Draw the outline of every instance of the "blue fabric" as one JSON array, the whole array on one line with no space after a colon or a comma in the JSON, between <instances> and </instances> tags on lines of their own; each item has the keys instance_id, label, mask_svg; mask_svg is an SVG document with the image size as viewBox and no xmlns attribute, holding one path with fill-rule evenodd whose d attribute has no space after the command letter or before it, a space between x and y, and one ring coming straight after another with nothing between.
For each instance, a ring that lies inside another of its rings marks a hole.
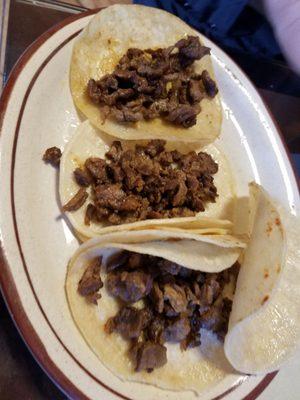
<instances>
[{"instance_id":1,"label":"blue fabric","mask_svg":"<svg viewBox=\"0 0 300 400\"><path fill-rule=\"evenodd\" d=\"M295 168L298 175L300 178L300 155L298 154L292 154L292 156L294 163Z\"/></svg>"},{"instance_id":2,"label":"blue fabric","mask_svg":"<svg viewBox=\"0 0 300 400\"><path fill-rule=\"evenodd\" d=\"M279 47L274 37L271 27L267 21L263 16L247 5L248 0L145 0L134 0L135 3L160 8L176 15L223 47L237 51L251 54L256 56L268 58L275 58L281 55Z\"/></svg>"}]
</instances>

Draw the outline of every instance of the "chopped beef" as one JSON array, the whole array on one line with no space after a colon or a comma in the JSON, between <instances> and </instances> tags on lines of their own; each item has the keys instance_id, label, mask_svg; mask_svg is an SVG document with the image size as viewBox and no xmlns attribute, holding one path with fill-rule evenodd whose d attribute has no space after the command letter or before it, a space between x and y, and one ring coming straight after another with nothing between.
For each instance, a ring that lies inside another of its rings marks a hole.
<instances>
[{"instance_id":1,"label":"chopped beef","mask_svg":"<svg viewBox=\"0 0 300 400\"><path fill-rule=\"evenodd\" d=\"M229 316L231 311L232 305L232 300L226 297L220 295L216 300L212 306L207 309L207 311L201 314L201 327L205 329L210 330L217 333L219 339L223 340L227 332Z\"/></svg>"},{"instance_id":2,"label":"chopped beef","mask_svg":"<svg viewBox=\"0 0 300 400\"><path fill-rule=\"evenodd\" d=\"M182 39L178 41L175 45L178 49L179 50L180 62L186 64L190 65L194 62L193 61L201 59L204 55L210 54L210 49L207 47L201 45L198 37L190 36L189 35L186 39Z\"/></svg>"},{"instance_id":3,"label":"chopped beef","mask_svg":"<svg viewBox=\"0 0 300 400\"><path fill-rule=\"evenodd\" d=\"M212 98L215 97L218 92L218 89L216 85L215 81L213 81L209 74L207 70L204 70L201 75L203 84L205 89L208 96Z\"/></svg>"},{"instance_id":4,"label":"chopped beef","mask_svg":"<svg viewBox=\"0 0 300 400\"><path fill-rule=\"evenodd\" d=\"M210 280L210 281L204 284L201 289L201 295L200 300L203 305L211 305L217 297L220 291L220 284L215 280Z\"/></svg>"},{"instance_id":5,"label":"chopped beef","mask_svg":"<svg viewBox=\"0 0 300 400\"><path fill-rule=\"evenodd\" d=\"M183 350L187 350L188 348L192 348L197 347L201 345L201 337L200 333L201 323L201 318L200 314L198 310L195 310L190 319L190 331L184 340L182 340L180 345Z\"/></svg>"},{"instance_id":6,"label":"chopped beef","mask_svg":"<svg viewBox=\"0 0 300 400\"><path fill-rule=\"evenodd\" d=\"M105 75L99 80L90 79L87 86L87 94L92 102L102 107L105 115L121 123L134 123L141 120L148 120L160 117L170 122L187 128L196 124L197 115L201 110L200 103L203 98L214 98L218 89L206 70L201 75L194 72L193 63L210 53L210 49L201 45L198 36L189 36L178 41L175 45L165 49L159 48L155 50L149 49L143 50L132 48L128 49L127 53L122 57L112 74ZM115 153L119 152L114 149L111 154Z\"/></svg>"},{"instance_id":7,"label":"chopped beef","mask_svg":"<svg viewBox=\"0 0 300 400\"><path fill-rule=\"evenodd\" d=\"M148 295L150 293L152 286L152 279L150 275L144 272L136 271L131 272L123 271L121 272L112 272L108 274L106 282L109 293L127 303L134 303Z\"/></svg>"},{"instance_id":8,"label":"chopped beef","mask_svg":"<svg viewBox=\"0 0 300 400\"><path fill-rule=\"evenodd\" d=\"M168 260L162 259L158 264L160 272L163 274L167 273L172 275L176 275L181 271L182 267L174 262Z\"/></svg>"},{"instance_id":9,"label":"chopped beef","mask_svg":"<svg viewBox=\"0 0 300 400\"><path fill-rule=\"evenodd\" d=\"M181 125L186 128L190 127L196 124L196 119L197 115L200 111L199 107L195 108L195 107L189 105L183 104L184 105L179 105L175 108L172 109L169 113L167 117L167 120L174 123L174 124Z\"/></svg>"},{"instance_id":10,"label":"chopped beef","mask_svg":"<svg viewBox=\"0 0 300 400\"><path fill-rule=\"evenodd\" d=\"M96 179L98 183L104 183L108 181L106 170L106 162L100 158L94 158L96 157L92 158L88 158L85 163L85 166L94 179Z\"/></svg>"},{"instance_id":11,"label":"chopped beef","mask_svg":"<svg viewBox=\"0 0 300 400\"><path fill-rule=\"evenodd\" d=\"M178 343L183 351L201 345L201 337L200 328L212 331L220 341L224 340L228 327L228 323L232 305L232 300L228 296L229 291L233 292L240 264L236 263L229 269L218 273L205 273L192 270L165 259L153 256L121 250L106 258L106 279L105 283L109 294L121 301L119 311L112 317L107 320L104 328L107 334L115 333L120 335L126 340L130 342L130 349L129 353L135 366L135 371L147 370L149 372L165 364L167 360L165 342L172 342ZM100 276L100 270L102 258L97 258L86 269L79 283L78 288L79 293L95 304L100 297L99 290L103 285ZM128 305L139 302L136 306Z\"/></svg>"},{"instance_id":12,"label":"chopped beef","mask_svg":"<svg viewBox=\"0 0 300 400\"><path fill-rule=\"evenodd\" d=\"M111 160L117 162L120 158L121 155L123 151L122 146L120 141L114 141L111 146L109 150L106 154L106 157Z\"/></svg>"},{"instance_id":13,"label":"chopped beef","mask_svg":"<svg viewBox=\"0 0 300 400\"><path fill-rule=\"evenodd\" d=\"M151 300L153 301L154 307L158 313L162 313L164 308L164 296L162 291L159 286L157 282L154 282L151 294Z\"/></svg>"},{"instance_id":14,"label":"chopped beef","mask_svg":"<svg viewBox=\"0 0 300 400\"><path fill-rule=\"evenodd\" d=\"M141 198L136 195L131 195L127 196L123 189L122 189L120 184L107 184L103 185L97 185L95 188L96 206L102 208L110 209L120 211L134 211L141 206Z\"/></svg>"},{"instance_id":15,"label":"chopped beef","mask_svg":"<svg viewBox=\"0 0 300 400\"><path fill-rule=\"evenodd\" d=\"M194 104L200 102L203 97L203 93L202 93L199 81L192 79L191 79L188 84L188 88L187 92L188 96L189 97L192 104Z\"/></svg>"},{"instance_id":16,"label":"chopped beef","mask_svg":"<svg viewBox=\"0 0 300 400\"><path fill-rule=\"evenodd\" d=\"M108 320L107 324L106 329L108 333L116 332L123 336L124 339L129 339L138 338L141 334L142 330L148 325L149 321L149 316L144 308L140 310L136 308L132 307L124 307L118 312L116 316L109 320Z\"/></svg>"},{"instance_id":17,"label":"chopped beef","mask_svg":"<svg viewBox=\"0 0 300 400\"><path fill-rule=\"evenodd\" d=\"M115 108L117 107L112 107L110 110L110 115L118 122L135 122L139 121L143 119L143 116L141 112L135 112L129 109L127 109L124 107L121 109Z\"/></svg>"},{"instance_id":18,"label":"chopped beef","mask_svg":"<svg viewBox=\"0 0 300 400\"><path fill-rule=\"evenodd\" d=\"M97 212L96 208L93 204L89 203L86 209L84 221L85 225L87 225L89 226L91 222L95 220L96 212Z\"/></svg>"},{"instance_id":19,"label":"chopped beef","mask_svg":"<svg viewBox=\"0 0 300 400\"><path fill-rule=\"evenodd\" d=\"M154 369L161 367L167 363L167 351L166 347L160 344L149 341L144 342L140 342L133 346L131 350L131 354L135 367L135 371L138 372L144 370L150 372Z\"/></svg>"},{"instance_id":20,"label":"chopped beef","mask_svg":"<svg viewBox=\"0 0 300 400\"><path fill-rule=\"evenodd\" d=\"M133 269L137 268L142 267L144 260L144 258L142 254L136 253L131 253L129 256L127 264L128 268Z\"/></svg>"},{"instance_id":21,"label":"chopped beef","mask_svg":"<svg viewBox=\"0 0 300 400\"><path fill-rule=\"evenodd\" d=\"M43 156L43 160L47 163L49 163L55 167L58 167L60 163L60 159L62 155L62 153L60 149L56 147L51 147L46 150Z\"/></svg>"},{"instance_id":22,"label":"chopped beef","mask_svg":"<svg viewBox=\"0 0 300 400\"><path fill-rule=\"evenodd\" d=\"M189 319L186 317L180 317L173 320L171 321L165 329L163 333L163 337L165 341L176 342L180 342L186 338L190 331L191 330L190 323Z\"/></svg>"},{"instance_id":23,"label":"chopped beef","mask_svg":"<svg viewBox=\"0 0 300 400\"><path fill-rule=\"evenodd\" d=\"M163 334L165 325L165 321L163 317L155 316L147 327L147 335L150 340L156 343L158 343L163 344L164 342Z\"/></svg>"},{"instance_id":24,"label":"chopped beef","mask_svg":"<svg viewBox=\"0 0 300 400\"><path fill-rule=\"evenodd\" d=\"M183 267L180 267L179 271L178 272L179 277L187 279L190 278L193 273L193 271L191 269Z\"/></svg>"},{"instance_id":25,"label":"chopped beef","mask_svg":"<svg viewBox=\"0 0 300 400\"><path fill-rule=\"evenodd\" d=\"M193 308L195 306L200 305L200 302L198 296L196 295L196 291L195 294L187 284L184 288L186 295L189 306L189 308ZM194 288L196 284L198 283L194 282Z\"/></svg>"},{"instance_id":26,"label":"chopped beef","mask_svg":"<svg viewBox=\"0 0 300 400\"><path fill-rule=\"evenodd\" d=\"M69 211L69 212L78 210L85 202L88 197L88 193L86 192L85 188L80 188L76 194L63 206L63 211Z\"/></svg>"},{"instance_id":27,"label":"chopped beef","mask_svg":"<svg viewBox=\"0 0 300 400\"><path fill-rule=\"evenodd\" d=\"M143 148L142 149L146 155L151 156L149 157L153 158L157 156L162 153L165 149L165 144L167 143L163 140L157 139L155 139L147 143L147 145Z\"/></svg>"},{"instance_id":28,"label":"chopped beef","mask_svg":"<svg viewBox=\"0 0 300 400\"><path fill-rule=\"evenodd\" d=\"M83 189L91 185L90 203L94 209L89 204L85 219L87 226L91 221L114 225L124 223L129 223L141 220L192 216L196 213L204 210L207 202L215 202L218 195L214 182L213 176L218 170L218 166L209 154L202 152L197 153L193 151L185 154L175 150L170 152L165 149L166 142L162 140L153 140L143 145L136 145L131 149L123 149L121 143L117 141L113 142L104 159L93 157L86 160L83 168L76 168L74 172L74 179ZM85 195L83 190L78 193L83 204ZM80 208L80 201L76 207Z\"/></svg>"},{"instance_id":29,"label":"chopped beef","mask_svg":"<svg viewBox=\"0 0 300 400\"><path fill-rule=\"evenodd\" d=\"M223 322L222 309L218 307L214 306L213 306L209 308L207 312L202 315L201 316L201 324L202 328L209 330L215 331L219 330L222 326Z\"/></svg>"},{"instance_id":30,"label":"chopped beef","mask_svg":"<svg viewBox=\"0 0 300 400\"><path fill-rule=\"evenodd\" d=\"M122 250L118 252L113 254L107 259L106 264L106 270L107 272L111 272L113 270L122 266L127 262L128 262L128 258L130 257L130 253Z\"/></svg>"},{"instance_id":31,"label":"chopped beef","mask_svg":"<svg viewBox=\"0 0 300 400\"><path fill-rule=\"evenodd\" d=\"M92 182L92 178L90 174L87 169L76 168L74 171L74 178L76 182L79 186L86 187L88 187Z\"/></svg>"},{"instance_id":32,"label":"chopped beef","mask_svg":"<svg viewBox=\"0 0 300 400\"><path fill-rule=\"evenodd\" d=\"M186 199L186 196L188 191L187 187L185 183L185 176L183 175L182 180L181 178L178 182L178 185L176 193L174 196L172 201L172 205L175 207L181 206L185 203Z\"/></svg>"},{"instance_id":33,"label":"chopped beef","mask_svg":"<svg viewBox=\"0 0 300 400\"><path fill-rule=\"evenodd\" d=\"M176 313L180 313L185 311L188 303L184 288L176 284L166 284L164 287L164 299L169 301L170 304L173 309Z\"/></svg>"},{"instance_id":34,"label":"chopped beef","mask_svg":"<svg viewBox=\"0 0 300 400\"><path fill-rule=\"evenodd\" d=\"M90 265L86 269L83 274L78 284L78 292L83 296L89 301L97 305L97 300L101 298L99 291L103 286L102 279L101 281L100 273L102 258L100 257L92 261Z\"/></svg>"},{"instance_id":35,"label":"chopped beef","mask_svg":"<svg viewBox=\"0 0 300 400\"><path fill-rule=\"evenodd\" d=\"M173 307L167 302L165 302L164 305L163 313L166 317L171 318L177 317L179 316L179 312L175 311Z\"/></svg>"}]
</instances>

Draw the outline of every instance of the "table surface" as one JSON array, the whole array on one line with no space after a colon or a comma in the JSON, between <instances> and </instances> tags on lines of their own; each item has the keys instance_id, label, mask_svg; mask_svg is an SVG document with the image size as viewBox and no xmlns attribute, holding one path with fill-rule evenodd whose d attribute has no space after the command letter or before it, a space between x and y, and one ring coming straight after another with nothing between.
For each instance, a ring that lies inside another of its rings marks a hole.
<instances>
[{"instance_id":1,"label":"table surface","mask_svg":"<svg viewBox=\"0 0 300 400\"><path fill-rule=\"evenodd\" d=\"M84 6L94 6L93 0L64 0L71 4L60 3L56 0L0 0L0 48L0 75L5 83L14 64L25 49L40 35L52 26L70 15L84 10ZM51 381L34 360L19 335L10 317L2 297L0 295L0 400L61 400L67 398ZM300 169L300 78L295 75L287 65L261 60L254 59L250 56L241 55L232 53L230 54L250 77L267 103L279 125L289 149L298 165L298 174ZM105 5L116 1L112 0L94 0L100 5ZM257 69L258 60L261 67ZM122 0L119 2L130 2L127 0Z\"/></svg>"}]
</instances>

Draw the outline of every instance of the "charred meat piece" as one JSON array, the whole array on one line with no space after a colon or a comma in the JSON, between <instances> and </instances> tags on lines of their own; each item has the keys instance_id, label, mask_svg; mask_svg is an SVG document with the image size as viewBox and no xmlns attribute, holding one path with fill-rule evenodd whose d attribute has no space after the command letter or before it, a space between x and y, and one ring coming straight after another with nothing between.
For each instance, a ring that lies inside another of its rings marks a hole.
<instances>
[{"instance_id":1,"label":"charred meat piece","mask_svg":"<svg viewBox=\"0 0 300 400\"><path fill-rule=\"evenodd\" d=\"M152 290L150 296L150 297L153 303L155 309L158 313L162 313L164 308L164 296L162 291L159 286L157 282L155 282L154 281Z\"/></svg>"},{"instance_id":2,"label":"charred meat piece","mask_svg":"<svg viewBox=\"0 0 300 400\"><path fill-rule=\"evenodd\" d=\"M178 313L185 312L187 308L188 302L184 289L180 286L174 283L175 284L166 284L164 287L164 299L169 301L169 302L171 306L177 314Z\"/></svg>"},{"instance_id":3,"label":"charred meat piece","mask_svg":"<svg viewBox=\"0 0 300 400\"><path fill-rule=\"evenodd\" d=\"M63 206L63 211L69 211L69 212L78 210L85 202L88 197L88 193L86 192L85 188L80 188L76 194Z\"/></svg>"},{"instance_id":4,"label":"charred meat piece","mask_svg":"<svg viewBox=\"0 0 300 400\"><path fill-rule=\"evenodd\" d=\"M167 117L167 120L177 125L181 125L186 128L193 126L196 122L196 118L199 111L195 107L188 105L182 104L184 105L179 105L175 108L170 111Z\"/></svg>"},{"instance_id":5,"label":"charred meat piece","mask_svg":"<svg viewBox=\"0 0 300 400\"><path fill-rule=\"evenodd\" d=\"M208 311L201 316L201 326L202 328L216 332L221 329L224 323L224 319L222 315L222 309L218 307L213 306L208 309Z\"/></svg>"},{"instance_id":6,"label":"charred meat piece","mask_svg":"<svg viewBox=\"0 0 300 400\"><path fill-rule=\"evenodd\" d=\"M150 340L156 343L158 343L163 344L164 342L163 334L165 325L165 320L163 317L155 316L151 321L147 328L147 335Z\"/></svg>"},{"instance_id":7,"label":"charred meat piece","mask_svg":"<svg viewBox=\"0 0 300 400\"><path fill-rule=\"evenodd\" d=\"M109 320L107 323L106 329L108 333L115 332L119 333L124 339L131 339L138 338L141 334L142 330L150 323L149 314L146 309L139 310L133 307L124 307L118 312L116 316Z\"/></svg>"},{"instance_id":8,"label":"charred meat piece","mask_svg":"<svg viewBox=\"0 0 300 400\"><path fill-rule=\"evenodd\" d=\"M90 79L87 86L87 94L92 102L102 107L104 116L114 119L121 123L135 123L141 120L149 120L160 117L180 126L187 128L196 124L196 118L201 109L199 104L204 97L212 98L217 92L216 85L206 72L201 75L194 73L193 63L209 53L210 49L201 45L198 36L190 36L180 40L173 46L167 48L149 49L142 50L133 48L128 49L127 53L122 57L112 74L105 75L99 80Z\"/></svg>"},{"instance_id":9,"label":"charred meat piece","mask_svg":"<svg viewBox=\"0 0 300 400\"><path fill-rule=\"evenodd\" d=\"M74 178L76 182L79 186L86 187L88 187L92 182L92 178L90 174L87 169L76 168L74 171Z\"/></svg>"},{"instance_id":10,"label":"charred meat piece","mask_svg":"<svg viewBox=\"0 0 300 400\"><path fill-rule=\"evenodd\" d=\"M103 183L107 182L106 164L104 160L100 158L96 158L91 157L93 158L88 158L85 163L86 168L92 176L94 178L98 181L97 182Z\"/></svg>"},{"instance_id":11,"label":"charred meat piece","mask_svg":"<svg viewBox=\"0 0 300 400\"><path fill-rule=\"evenodd\" d=\"M178 181L177 189L175 194L172 199L172 205L175 207L181 206L185 203L186 199L186 196L188 191L187 187L185 183L185 177L183 173L183 176Z\"/></svg>"},{"instance_id":12,"label":"charred meat piece","mask_svg":"<svg viewBox=\"0 0 300 400\"><path fill-rule=\"evenodd\" d=\"M101 298L99 291L103 286L102 279L101 281L100 272L102 259L101 257L93 260L88 266L84 272L78 284L78 292L83 296L89 301L97 305L97 300Z\"/></svg>"},{"instance_id":13,"label":"charred meat piece","mask_svg":"<svg viewBox=\"0 0 300 400\"><path fill-rule=\"evenodd\" d=\"M189 176L194 176L198 178L205 174L215 174L218 170L218 166L213 159L209 154L203 152L197 153L193 152L189 152L181 157L179 164L184 172L189 174Z\"/></svg>"},{"instance_id":14,"label":"charred meat piece","mask_svg":"<svg viewBox=\"0 0 300 400\"><path fill-rule=\"evenodd\" d=\"M219 328L216 332L218 336L219 340L221 340L223 341L228 330L228 326L229 318L232 308L232 300L229 300L231 299L225 297L225 298L222 299L222 302L220 306L222 309L223 322Z\"/></svg>"},{"instance_id":15,"label":"charred meat piece","mask_svg":"<svg viewBox=\"0 0 300 400\"><path fill-rule=\"evenodd\" d=\"M201 338L200 334L201 322L201 317L199 311L196 309L190 318L190 331L187 336L181 343L181 348L184 350L191 348L196 347L201 345Z\"/></svg>"},{"instance_id":16,"label":"charred meat piece","mask_svg":"<svg viewBox=\"0 0 300 400\"><path fill-rule=\"evenodd\" d=\"M219 282L216 280L214 276L213 277L209 277L201 288L201 292L200 301L202 305L211 305L216 299L219 296L221 289Z\"/></svg>"},{"instance_id":17,"label":"charred meat piece","mask_svg":"<svg viewBox=\"0 0 300 400\"><path fill-rule=\"evenodd\" d=\"M166 145L166 141L159 139L155 139L148 142L148 143L144 148L144 153L152 158L156 157L157 156L164 151L165 145Z\"/></svg>"},{"instance_id":18,"label":"charred meat piece","mask_svg":"<svg viewBox=\"0 0 300 400\"><path fill-rule=\"evenodd\" d=\"M181 266L171 261L163 259L161 259L161 260L157 265L159 266L159 270L160 270L162 274L166 274L177 275L180 271L182 268Z\"/></svg>"},{"instance_id":19,"label":"charred meat piece","mask_svg":"<svg viewBox=\"0 0 300 400\"><path fill-rule=\"evenodd\" d=\"M187 92L192 104L193 104L197 103L201 101L203 97L203 93L200 86L199 81L191 79L188 84L188 87Z\"/></svg>"},{"instance_id":20,"label":"charred meat piece","mask_svg":"<svg viewBox=\"0 0 300 400\"><path fill-rule=\"evenodd\" d=\"M90 225L90 224L92 221L96 220L96 215L97 211L95 206L93 204L89 203L86 209L84 221L85 225Z\"/></svg>"},{"instance_id":21,"label":"charred meat piece","mask_svg":"<svg viewBox=\"0 0 300 400\"><path fill-rule=\"evenodd\" d=\"M218 92L218 89L216 85L215 81L213 81L209 74L207 70L204 70L202 73L202 81L205 89L208 96L212 98L215 97Z\"/></svg>"},{"instance_id":22,"label":"charred meat piece","mask_svg":"<svg viewBox=\"0 0 300 400\"><path fill-rule=\"evenodd\" d=\"M127 267L131 269L135 269L143 266L145 258L142 254L136 253L131 253L128 258L127 265Z\"/></svg>"},{"instance_id":23,"label":"charred meat piece","mask_svg":"<svg viewBox=\"0 0 300 400\"><path fill-rule=\"evenodd\" d=\"M196 333L195 333L191 331L187 336L180 344L180 346L182 350L188 350L186 349L197 347L201 345L201 337L200 332Z\"/></svg>"},{"instance_id":24,"label":"charred meat piece","mask_svg":"<svg viewBox=\"0 0 300 400\"><path fill-rule=\"evenodd\" d=\"M163 338L165 341L176 342L180 342L186 338L190 332L191 328L190 323L187 317L180 317L173 320L171 321L165 329L163 333Z\"/></svg>"},{"instance_id":25,"label":"charred meat piece","mask_svg":"<svg viewBox=\"0 0 300 400\"><path fill-rule=\"evenodd\" d=\"M136 372L143 371L141 370L146 370L149 372L157 368L159 368L166 364L167 360L167 351L166 347L160 344L149 341L145 341L147 342L142 342L135 344L131 350L131 355L135 366L134 368Z\"/></svg>"},{"instance_id":26,"label":"charred meat piece","mask_svg":"<svg viewBox=\"0 0 300 400\"><path fill-rule=\"evenodd\" d=\"M115 107L111 107L110 111L110 115L118 122L135 122L139 121L143 119L143 117L142 113L138 111L136 112L125 106L123 106L121 110Z\"/></svg>"},{"instance_id":27,"label":"charred meat piece","mask_svg":"<svg viewBox=\"0 0 300 400\"><path fill-rule=\"evenodd\" d=\"M127 196L123 190L120 184L106 184L104 185L97 185L95 188L96 206L120 211L134 211L141 206L141 201L138 196L134 195Z\"/></svg>"},{"instance_id":28,"label":"charred meat piece","mask_svg":"<svg viewBox=\"0 0 300 400\"><path fill-rule=\"evenodd\" d=\"M106 282L109 293L114 296L117 297L126 303L134 303L148 295L150 293L152 286L152 279L150 275L144 272L137 271L131 272L124 271L122 272L113 272L108 274Z\"/></svg>"},{"instance_id":29,"label":"charred meat piece","mask_svg":"<svg viewBox=\"0 0 300 400\"><path fill-rule=\"evenodd\" d=\"M185 67L191 65L195 60L199 60L200 59L204 56L208 54L210 54L210 49L207 47L201 45L198 37L190 36L189 35L186 39L182 39L178 41L174 46L178 48L181 62Z\"/></svg>"},{"instance_id":30,"label":"charred meat piece","mask_svg":"<svg viewBox=\"0 0 300 400\"><path fill-rule=\"evenodd\" d=\"M43 156L43 160L47 163L50 163L52 166L57 167L58 167L60 163L60 159L62 155L62 154L61 150L57 147L51 147L46 150Z\"/></svg>"},{"instance_id":31,"label":"charred meat piece","mask_svg":"<svg viewBox=\"0 0 300 400\"><path fill-rule=\"evenodd\" d=\"M121 142L119 141L114 141L111 146L109 150L105 155L107 158L115 162L119 160L123 150L122 147Z\"/></svg>"},{"instance_id":32,"label":"charred meat piece","mask_svg":"<svg viewBox=\"0 0 300 400\"><path fill-rule=\"evenodd\" d=\"M130 255L130 253L122 250L118 252L113 254L107 259L106 264L106 271L109 272L110 272L126 264Z\"/></svg>"}]
</instances>

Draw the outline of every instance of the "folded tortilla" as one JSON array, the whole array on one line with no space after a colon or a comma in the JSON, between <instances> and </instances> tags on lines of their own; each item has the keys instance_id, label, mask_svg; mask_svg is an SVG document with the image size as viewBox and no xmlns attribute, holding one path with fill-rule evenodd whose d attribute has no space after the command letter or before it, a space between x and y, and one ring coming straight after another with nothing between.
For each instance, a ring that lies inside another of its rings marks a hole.
<instances>
[{"instance_id":1,"label":"folded tortilla","mask_svg":"<svg viewBox=\"0 0 300 400\"><path fill-rule=\"evenodd\" d=\"M229 322L229 330L226 336L224 346L217 341L214 335L201 330L202 343L200 347L181 352L178 344L167 344L168 354L168 363L150 374L143 372L135 373L127 356L128 344L117 334L107 335L103 328L106 321L118 311L117 303L105 290L101 288L102 297L97 306L88 303L77 291L78 283L89 261L100 255L106 257L120 249L158 256L175 262L189 268L205 272L218 272L231 266L239 256L239 250L234 248L225 248L212 243L190 240L168 241L157 241L141 243L112 243L112 238L118 239L116 233L92 239L80 246L69 264L66 281L66 293L73 318L87 343L106 367L121 379L147 383L166 389L175 390L192 390L198 393L223 379L232 372L231 366L243 373L262 374L276 370L294 354L300 339L299 311L300 305L299 287L300 275L300 252L298 248L299 228L299 219L276 207L263 189L254 183L250 186L255 200L253 228L249 244L240 258L241 264ZM119 238L124 238L120 232ZM128 232L132 235L136 232Z\"/></svg>"},{"instance_id":2,"label":"folded tortilla","mask_svg":"<svg viewBox=\"0 0 300 400\"><path fill-rule=\"evenodd\" d=\"M218 148L213 145L210 145L200 151L207 151L219 165L219 170L214 176L214 181L218 191L218 196L215 203L206 203L204 212L199 213L194 217L185 218L159 219L140 221L128 224L109 226L105 226L104 224L91 222L89 226L85 225L84 220L87 201L79 210L67 213L70 223L81 238L91 238L100 235L116 231L126 231L151 227L164 226L170 226L185 229L211 229L210 233L214 234L230 234L232 231L232 224L229 220L233 220L233 216L235 209L235 188L234 179L229 164L225 157ZM69 142L64 150L60 165L59 190L61 203L66 204L75 194L79 188L73 177L73 171L78 167L83 167L85 160L89 157L96 157L105 158L105 154L108 150L113 141L113 138L96 129L86 120L77 129L73 137ZM165 147L169 150L177 148L182 152L187 152L191 150L195 150L195 145L181 144L169 142ZM127 148L133 147L137 143L142 142L122 142L122 147ZM218 229L227 229L226 233Z\"/></svg>"},{"instance_id":3,"label":"folded tortilla","mask_svg":"<svg viewBox=\"0 0 300 400\"><path fill-rule=\"evenodd\" d=\"M162 257L186 266L192 269L210 272L218 272L231 266L237 259L240 253L240 249L234 248L225 248L203 242L198 242L191 240L181 240L174 242L151 242L126 244L122 243L104 242L110 239L108 235L93 239L81 245L73 257L69 264L65 287L69 305L75 323L89 346L105 366L120 379L146 383L174 391L192 390L198 393L204 389L216 384L234 371L224 356L223 346L213 334L202 329L201 348L195 348L182 352L178 343L167 343L168 363L150 374L144 371L137 373L133 372L133 366L127 354L129 344L119 335L114 333L110 335L104 332L104 326L108 318L115 315L119 308L117 301L108 294L104 286L101 290L101 298L97 305L89 304L77 291L78 283L88 263L96 257L102 255L105 261L107 257L120 249ZM125 235L119 235L124 239Z\"/></svg>"},{"instance_id":4,"label":"folded tortilla","mask_svg":"<svg viewBox=\"0 0 300 400\"><path fill-rule=\"evenodd\" d=\"M200 104L201 110L197 117L197 123L188 129L165 122L160 117L149 121L140 121L136 123L119 123L109 118L104 121L99 105L94 105L88 97L86 89L90 78L98 80L107 73L112 73L120 58L126 53L128 49L133 47L142 49L167 47L173 45L180 39L188 35L200 36L198 33L178 18L173 15L158 9L136 5L113 5L101 11L92 18L88 25L80 35L74 45L70 69L70 86L73 99L76 106L94 125L108 134L124 140L153 139L158 138L175 141L192 142L198 142L205 145L214 141L220 134L222 115L220 101L218 95L211 99L203 99ZM206 69L214 79L214 73L210 56L206 55L200 60L195 62L195 70L199 73Z\"/></svg>"},{"instance_id":5,"label":"folded tortilla","mask_svg":"<svg viewBox=\"0 0 300 400\"><path fill-rule=\"evenodd\" d=\"M231 364L239 371L251 374L263 374L276 370L294 354L299 345L300 335L300 321L299 317L300 303L299 285L300 279L300 252L299 248L300 226L300 220L280 207L276 207L274 203L263 189L257 185L252 184L252 189L255 193L256 202L254 223L251 238L244 255L244 260L238 278L234 302L229 322L229 331L226 337L224 346L226 355Z\"/></svg>"}]
</instances>

